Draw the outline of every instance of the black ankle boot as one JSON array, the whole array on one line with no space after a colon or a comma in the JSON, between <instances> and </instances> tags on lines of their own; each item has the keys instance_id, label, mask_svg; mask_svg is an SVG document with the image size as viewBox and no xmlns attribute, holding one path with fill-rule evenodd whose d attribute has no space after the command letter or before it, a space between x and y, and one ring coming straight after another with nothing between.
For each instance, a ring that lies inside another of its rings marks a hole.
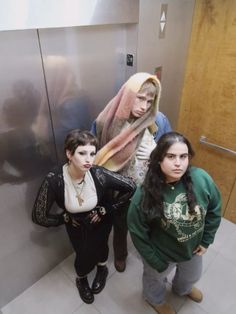
<instances>
[{"instance_id":1,"label":"black ankle boot","mask_svg":"<svg viewBox=\"0 0 236 314\"><path fill-rule=\"evenodd\" d=\"M106 283L106 279L108 275L108 270L107 266L102 266L98 265L97 268L97 272L94 280L92 286L92 292L95 294L97 294L101 292L104 288Z\"/></svg>"},{"instance_id":2,"label":"black ankle boot","mask_svg":"<svg viewBox=\"0 0 236 314\"><path fill-rule=\"evenodd\" d=\"M94 296L89 286L88 282L87 277L82 277L84 278L76 278L76 285L77 287L81 298L85 303L90 304L94 302Z\"/></svg>"}]
</instances>

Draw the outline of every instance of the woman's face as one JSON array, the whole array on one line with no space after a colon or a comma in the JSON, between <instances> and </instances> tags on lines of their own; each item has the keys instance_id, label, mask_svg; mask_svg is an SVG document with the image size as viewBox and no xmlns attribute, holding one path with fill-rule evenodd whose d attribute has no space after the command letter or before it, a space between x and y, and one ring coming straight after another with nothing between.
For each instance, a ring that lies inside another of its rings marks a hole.
<instances>
[{"instance_id":1,"label":"woman's face","mask_svg":"<svg viewBox=\"0 0 236 314\"><path fill-rule=\"evenodd\" d=\"M132 108L131 113L132 117L137 118L139 118L145 114L151 107L154 101L155 95L151 93L150 92L148 89L143 89L145 90L140 90L137 94L134 104Z\"/></svg>"},{"instance_id":2,"label":"woman's face","mask_svg":"<svg viewBox=\"0 0 236 314\"><path fill-rule=\"evenodd\" d=\"M79 146L77 147L73 155L72 155L70 151L66 150L67 158L69 159L70 163L70 164L76 171L85 173L87 171L92 167L96 154L96 147L93 145L87 144L89 145Z\"/></svg>"},{"instance_id":3,"label":"woman's face","mask_svg":"<svg viewBox=\"0 0 236 314\"><path fill-rule=\"evenodd\" d=\"M183 176L187 169L189 164L189 158L188 149L187 145L183 143L177 142L172 145L167 151L164 158L160 163L160 166L162 171L166 178L166 183L174 182L180 180L182 176Z\"/></svg>"}]
</instances>

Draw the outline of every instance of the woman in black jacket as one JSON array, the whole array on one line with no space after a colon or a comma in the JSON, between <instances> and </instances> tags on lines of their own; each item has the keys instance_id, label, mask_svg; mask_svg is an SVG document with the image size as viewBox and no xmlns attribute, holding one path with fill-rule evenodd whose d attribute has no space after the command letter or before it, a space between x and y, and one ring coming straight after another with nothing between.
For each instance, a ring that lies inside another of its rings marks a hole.
<instances>
[{"instance_id":1,"label":"woman in black jacket","mask_svg":"<svg viewBox=\"0 0 236 314\"><path fill-rule=\"evenodd\" d=\"M48 173L40 188L33 208L32 217L34 223L47 227L60 225L64 223L72 245L75 251L76 255L74 266L77 274L76 283L81 299L85 302L91 304L94 300L94 294L101 292L105 285L108 272L106 264L108 257L108 239L112 225L110 213L128 202L134 192L136 187L132 180L98 166L93 166L93 162L95 158L97 150L97 139L89 131L71 130L67 136L65 142L65 151L67 159L67 163ZM91 289L86 276L93 270L96 265L97 270ZM63 210L60 214L52 213L52 206L54 202ZM109 197L111 191L117 191L115 200Z\"/></svg>"}]
</instances>

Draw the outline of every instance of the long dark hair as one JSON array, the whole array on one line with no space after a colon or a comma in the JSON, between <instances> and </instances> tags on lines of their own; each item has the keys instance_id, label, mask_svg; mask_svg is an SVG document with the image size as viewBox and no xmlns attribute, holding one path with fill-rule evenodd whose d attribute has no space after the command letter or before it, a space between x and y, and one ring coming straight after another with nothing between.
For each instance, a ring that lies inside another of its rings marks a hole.
<instances>
[{"instance_id":1,"label":"long dark hair","mask_svg":"<svg viewBox=\"0 0 236 314\"><path fill-rule=\"evenodd\" d=\"M190 158L194 157L194 152L190 143L182 134L175 132L170 132L161 136L158 142L156 147L153 151L150 156L150 162L148 170L144 181L142 187L143 187L144 195L142 203L142 209L147 216L150 221L157 217L161 217L164 215L163 200L163 190L166 185L166 179L164 174L161 169L160 164L163 160L169 148L177 142L187 144L189 157ZM181 179L184 185L186 192L187 201L189 208L189 213L194 215L195 211L194 208L196 204L196 198L193 191L192 185L192 181L188 166L187 170Z\"/></svg>"},{"instance_id":2,"label":"long dark hair","mask_svg":"<svg viewBox=\"0 0 236 314\"><path fill-rule=\"evenodd\" d=\"M72 154L70 155L74 155L75 151L76 150L78 146L92 145L95 146L97 152L98 146L98 141L96 137L91 133L88 131L83 131L78 129L74 129L68 133L65 140L64 147L65 155L67 150Z\"/></svg>"}]
</instances>

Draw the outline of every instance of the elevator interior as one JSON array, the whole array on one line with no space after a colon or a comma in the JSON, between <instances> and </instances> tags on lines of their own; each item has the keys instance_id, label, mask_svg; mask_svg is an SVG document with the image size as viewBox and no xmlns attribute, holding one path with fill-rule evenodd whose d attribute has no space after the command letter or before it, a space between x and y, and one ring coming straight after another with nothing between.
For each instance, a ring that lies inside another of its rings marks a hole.
<instances>
[{"instance_id":1,"label":"elevator interior","mask_svg":"<svg viewBox=\"0 0 236 314\"><path fill-rule=\"evenodd\" d=\"M61 1L57 8L54 3L53 17L49 13L52 8L42 6L38 9L48 13L41 19L37 15L32 1L28 1L28 15L27 24L23 18L17 23L14 14L1 13L0 52L0 195L1 202L0 213L0 307L7 303L72 252L63 228L45 229L31 223L31 210L38 187L43 177L53 165L63 162L63 139L68 130L75 128L89 129L92 121L130 75L138 71L154 72L155 66L166 64L166 68L171 64L171 76L176 73L182 81L189 37L191 30L191 23L194 1L166 1L169 5L169 18L173 17L169 24L170 38L181 37L182 44L175 49L179 60L175 65L171 47L171 40L167 43L168 38L157 45L161 1L146 1L126 0L114 1L94 0L92 8L83 7L87 15L75 10L74 6L80 4L84 1ZM177 83L169 93L163 88L162 109L169 111L173 123L178 112L178 99L182 85ZM133 66L127 65L127 54L131 54L134 59ZM171 87L167 74L163 78L163 85ZM10 8L14 1L8 1L5 10ZM148 20L148 14L153 14L156 19ZM157 29L156 34L150 33L150 27ZM63 14L63 8L67 13L70 19L66 19ZM45 1L44 6L49 6L49 1ZM171 102L176 98L176 104ZM178 27L175 20L179 21ZM171 56L166 56L167 51Z\"/></svg>"}]
</instances>

